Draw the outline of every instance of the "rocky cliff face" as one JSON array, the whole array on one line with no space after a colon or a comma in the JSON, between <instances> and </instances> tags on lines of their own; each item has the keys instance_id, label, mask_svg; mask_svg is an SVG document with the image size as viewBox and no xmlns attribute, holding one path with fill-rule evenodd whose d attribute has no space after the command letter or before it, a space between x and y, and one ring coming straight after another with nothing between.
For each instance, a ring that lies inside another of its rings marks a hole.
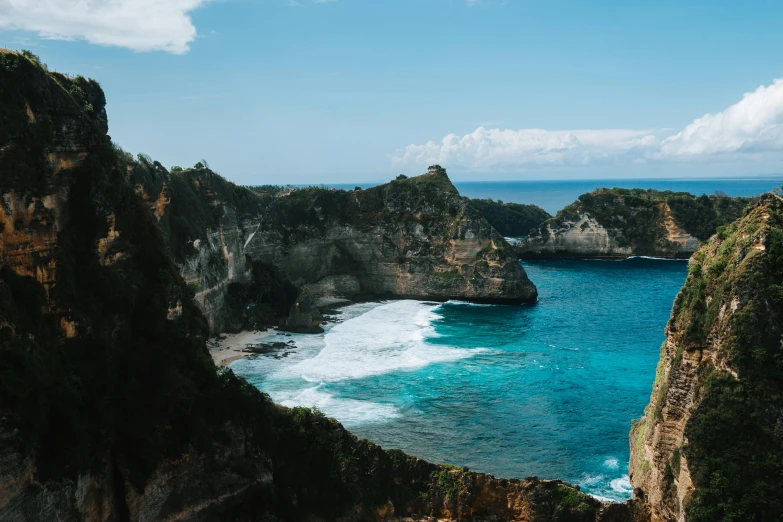
<instances>
[{"instance_id":1,"label":"rocky cliff face","mask_svg":"<svg viewBox=\"0 0 783 522\"><path fill-rule=\"evenodd\" d=\"M779 520L783 509L783 496L778 489L783 477L783 324L783 202L778 195L767 194L738 221L722 230L691 258L687 281L676 300L668 326L650 402L643 418L632 428L630 474L636 497L648 505L654 521Z\"/></svg>"},{"instance_id":2,"label":"rocky cliff face","mask_svg":"<svg viewBox=\"0 0 783 522\"><path fill-rule=\"evenodd\" d=\"M474 207L461 198L443 170L360 191L327 191L319 189L299 189L271 201L260 226L245 248L253 258L276 264L297 284L306 285L318 297L333 290L349 297L366 296L441 300L462 299L483 302L515 304L535 301L537 292L518 263L511 248Z\"/></svg>"},{"instance_id":3,"label":"rocky cliff face","mask_svg":"<svg viewBox=\"0 0 783 522\"><path fill-rule=\"evenodd\" d=\"M459 299L493 303L515 304L535 301L537 293L508 244L469 202L461 198L443 170L361 191L333 191L316 188L297 189L279 195L259 195L230 183L207 169L190 169L181 173L169 173L156 163L140 158L129 170L129 178L155 214L170 241L184 278L196 286L196 298L214 330L221 331L225 324L225 292L230 282L247 282L253 260L276 266L297 286L304 287L317 303L334 298L406 298L440 300Z\"/></svg>"},{"instance_id":4,"label":"rocky cliff face","mask_svg":"<svg viewBox=\"0 0 783 522\"><path fill-rule=\"evenodd\" d=\"M339 424L307 409L283 409L229 371L217 372L204 346L208 327L169 252L190 246L198 251L197 238L171 243L171 230L186 230L190 222L161 226L160 212L173 204L166 191L158 192L151 210L149 193L128 182L128 161L108 138L102 93L95 83L49 73L33 56L1 52L0 57L0 191L3 212L0 263L0 521L255 520L391 520L398 516L413 519L551 521L623 521L632 516L631 506L607 506L560 481L502 480L452 467L432 465L397 451L386 451L345 431ZM414 219L423 229L442 232L436 244L457 263L480 247L478 261L470 257L468 267L486 261L478 270L504 270L491 230L456 206L450 229ZM530 294L514 286L501 296L515 299ZM353 284L336 278L321 283L324 288ZM470 283L466 282L443 283L444 289L461 288ZM389 196L382 207L400 200ZM368 218L377 227L379 215Z\"/></svg>"},{"instance_id":5,"label":"rocky cliff face","mask_svg":"<svg viewBox=\"0 0 783 522\"><path fill-rule=\"evenodd\" d=\"M559 212L556 217L546 221L515 248L522 258L573 257L604 258L625 258L634 255L673 258L687 258L698 248L702 240L708 239L718 227L729 223L739 216L743 207L751 201L747 198L731 198L720 196L703 196L699 198L683 193L661 192L650 190L600 189L592 193L581 195L578 201Z\"/></svg>"}]
</instances>

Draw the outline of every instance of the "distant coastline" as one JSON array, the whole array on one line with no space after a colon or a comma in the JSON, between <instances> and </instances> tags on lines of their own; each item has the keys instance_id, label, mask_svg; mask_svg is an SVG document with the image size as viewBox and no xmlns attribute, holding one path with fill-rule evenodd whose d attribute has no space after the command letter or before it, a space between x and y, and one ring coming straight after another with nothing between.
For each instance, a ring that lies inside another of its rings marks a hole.
<instances>
[{"instance_id":1,"label":"distant coastline","mask_svg":"<svg viewBox=\"0 0 783 522\"><path fill-rule=\"evenodd\" d=\"M783 174L740 177L689 178L588 179L570 180L473 181L454 181L453 183L463 197L484 199L488 198L509 202L538 205L551 214L574 202L579 195L590 192L597 188L648 188L681 192L688 192L695 195L712 194L720 190L731 196L756 196L783 185ZM351 190L358 186L364 189L382 184L378 183L344 183L324 184L323 187ZM313 186L310 184L302 184L301 186Z\"/></svg>"}]
</instances>

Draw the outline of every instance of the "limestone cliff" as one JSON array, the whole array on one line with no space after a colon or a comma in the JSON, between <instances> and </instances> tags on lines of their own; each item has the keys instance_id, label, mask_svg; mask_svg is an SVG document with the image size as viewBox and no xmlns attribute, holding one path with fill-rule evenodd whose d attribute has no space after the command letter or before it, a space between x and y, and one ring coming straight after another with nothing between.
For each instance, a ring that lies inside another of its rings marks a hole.
<instances>
[{"instance_id":1,"label":"limestone cliff","mask_svg":"<svg viewBox=\"0 0 783 522\"><path fill-rule=\"evenodd\" d=\"M737 221L716 234L691 258L687 282L676 299L667 329L650 403L643 418L632 428L630 474L636 497L648 505L654 521L779 520L783 511L783 497L779 488L783 480L783 313L783 201L778 195L766 194Z\"/></svg>"},{"instance_id":2,"label":"limestone cliff","mask_svg":"<svg viewBox=\"0 0 783 522\"><path fill-rule=\"evenodd\" d=\"M549 522L626 521L633 506L604 504L559 481L503 480L447 466L437 466L356 438L336 423L311 410L282 408L229 371L217 372L205 348L208 326L170 255L171 247L153 210L172 204L165 192L154 209L128 178L128 161L107 136L103 94L95 82L50 73L33 55L0 52L0 193L3 215L0 243L0 521L259 520L391 520L395 518ZM457 258L478 244L488 271L501 262L491 247L495 235L457 207L451 236L444 232L438 243Z\"/></svg>"},{"instance_id":3,"label":"limestone cliff","mask_svg":"<svg viewBox=\"0 0 783 522\"><path fill-rule=\"evenodd\" d=\"M633 255L673 258L687 258L722 225L726 225L738 217L743 209L751 200L747 198L730 198L723 196L707 196L695 197L689 194L635 189L597 189L579 197L578 201L560 211L555 217L544 222L515 248L522 258L571 257L606 258L625 258Z\"/></svg>"},{"instance_id":4,"label":"limestone cliff","mask_svg":"<svg viewBox=\"0 0 783 522\"><path fill-rule=\"evenodd\" d=\"M460 299L492 303L514 304L535 301L537 293L506 241L469 202L461 198L442 168L424 175L358 191L329 190L318 188L304 188L276 194L258 194L234 185L205 168L169 173L157 163L141 158L129 169L129 178L155 214L168 237L184 278L196 286L196 297L214 330L221 331L225 323L225 291L230 282L247 282L252 262L258 261L278 267L296 286L305 287L317 302L326 298L408 298L437 300Z\"/></svg>"}]
</instances>

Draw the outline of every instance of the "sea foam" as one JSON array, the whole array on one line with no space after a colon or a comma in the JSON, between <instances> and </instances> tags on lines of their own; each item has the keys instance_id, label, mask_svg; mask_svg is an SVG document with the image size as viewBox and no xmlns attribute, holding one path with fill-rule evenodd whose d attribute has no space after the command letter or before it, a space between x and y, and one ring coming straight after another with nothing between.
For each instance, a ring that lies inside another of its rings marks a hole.
<instances>
[{"instance_id":1,"label":"sea foam","mask_svg":"<svg viewBox=\"0 0 783 522\"><path fill-rule=\"evenodd\" d=\"M396 301L376 307L361 315L334 326L324 337L324 347L316 356L287 367L271 377L285 379L299 377L309 382L336 382L349 379L358 379L395 371L416 369L433 363L452 361L470 357L481 351L476 349L470 350L430 344L426 340L437 336L432 327L432 322L441 318L435 311L438 306L415 301Z\"/></svg>"}]
</instances>

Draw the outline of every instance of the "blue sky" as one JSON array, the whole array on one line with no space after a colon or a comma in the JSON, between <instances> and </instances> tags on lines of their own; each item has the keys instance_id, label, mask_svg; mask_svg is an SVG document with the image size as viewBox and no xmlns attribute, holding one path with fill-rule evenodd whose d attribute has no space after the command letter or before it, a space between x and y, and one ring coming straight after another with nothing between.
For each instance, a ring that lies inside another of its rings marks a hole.
<instances>
[{"instance_id":1,"label":"blue sky","mask_svg":"<svg viewBox=\"0 0 783 522\"><path fill-rule=\"evenodd\" d=\"M85 0L0 0L0 46L31 49L55 70L97 78L107 93L111 137L129 152L145 152L166 165L192 165L202 157L228 178L241 183L328 183L384 180L399 172L418 174L431 162L441 162L457 180L747 175L783 172L783 83L773 82L783 75L783 1L713 1L419 0L297 0L118 0L97 11Z\"/></svg>"}]
</instances>

